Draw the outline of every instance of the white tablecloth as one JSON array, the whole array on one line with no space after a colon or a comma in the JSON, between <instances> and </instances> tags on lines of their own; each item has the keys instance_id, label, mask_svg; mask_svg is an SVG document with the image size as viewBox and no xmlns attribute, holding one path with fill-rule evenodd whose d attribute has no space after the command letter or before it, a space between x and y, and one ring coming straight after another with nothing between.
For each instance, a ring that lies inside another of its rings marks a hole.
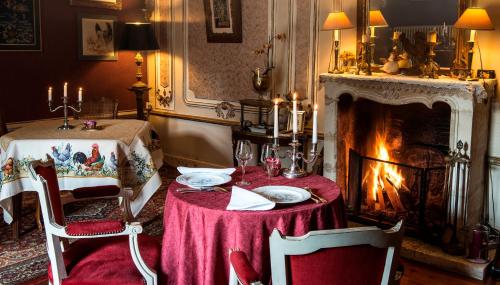
<instances>
[{"instance_id":1,"label":"white tablecloth","mask_svg":"<svg viewBox=\"0 0 500 285\"><path fill-rule=\"evenodd\" d=\"M8 223L12 223L12 206L11 197L23 191L29 191L33 189L27 172L30 161L37 159L45 159L48 153L55 161L58 174L58 179L61 190L72 190L82 187L89 187L105 185L115 185L121 187L133 187L134 194L131 204L132 215L136 216L151 197L159 188L161 184L161 178L157 170L162 166L163 158L163 153L160 147L159 138L149 122L134 120L99 120L98 125L103 127L103 130L91 131L82 130L82 121L74 121L70 122L77 127L71 130L58 130L57 127L62 124L59 120L36 122L0 137L0 205L4 210L4 220Z\"/></svg>"}]
</instances>

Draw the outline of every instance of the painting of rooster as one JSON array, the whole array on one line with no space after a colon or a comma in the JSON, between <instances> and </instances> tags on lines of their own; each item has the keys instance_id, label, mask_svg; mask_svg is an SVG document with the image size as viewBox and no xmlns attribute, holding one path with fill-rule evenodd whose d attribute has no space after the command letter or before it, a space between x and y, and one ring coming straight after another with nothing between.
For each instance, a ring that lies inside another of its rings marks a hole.
<instances>
[{"instance_id":1,"label":"painting of rooster","mask_svg":"<svg viewBox=\"0 0 500 285\"><path fill-rule=\"evenodd\" d=\"M73 155L73 161L75 164L79 164L84 165L86 170L94 171L98 171L101 170L104 165L105 160L105 156L101 155L100 153L98 144L93 144L92 147L91 153L89 157L87 157L87 155L82 152L78 152Z\"/></svg>"}]
</instances>

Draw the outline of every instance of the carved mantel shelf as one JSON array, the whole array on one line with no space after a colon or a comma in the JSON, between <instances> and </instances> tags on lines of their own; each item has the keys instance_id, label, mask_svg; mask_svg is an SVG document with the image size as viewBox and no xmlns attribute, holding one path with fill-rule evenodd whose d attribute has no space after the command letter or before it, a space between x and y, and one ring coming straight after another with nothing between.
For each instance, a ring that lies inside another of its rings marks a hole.
<instances>
[{"instance_id":1,"label":"carved mantel shelf","mask_svg":"<svg viewBox=\"0 0 500 285\"><path fill-rule=\"evenodd\" d=\"M345 94L352 96L354 100L361 98L389 105L403 105L413 103L421 103L430 108L437 102L444 102L450 106L450 130L449 145L451 149L455 149L457 142L461 141L469 143L472 163L470 181L471 193L469 193L468 209L469 223L473 225L480 220L485 185L484 174L488 149L489 125L491 109L491 98L495 93L496 80L462 81L451 79L427 79L411 77L376 74L372 76L367 76L344 74L321 74L320 81L325 88L325 102L324 117L325 121L324 156L324 176L337 181L337 167L345 167L337 164L338 144L343 138L337 138L338 120L338 107L339 97Z\"/></svg>"}]
</instances>

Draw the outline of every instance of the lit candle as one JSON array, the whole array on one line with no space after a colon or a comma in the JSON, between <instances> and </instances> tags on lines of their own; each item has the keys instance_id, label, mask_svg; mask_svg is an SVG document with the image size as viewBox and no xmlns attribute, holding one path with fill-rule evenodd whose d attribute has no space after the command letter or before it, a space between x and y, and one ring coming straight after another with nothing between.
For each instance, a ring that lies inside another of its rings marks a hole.
<instances>
[{"instance_id":1,"label":"lit candle","mask_svg":"<svg viewBox=\"0 0 500 285\"><path fill-rule=\"evenodd\" d=\"M298 126L297 109L297 95L296 91L293 95L293 99L292 103L293 107L292 118L293 134L297 134L298 130Z\"/></svg>"},{"instance_id":2,"label":"lit candle","mask_svg":"<svg viewBox=\"0 0 500 285\"><path fill-rule=\"evenodd\" d=\"M399 40L400 36L401 36L401 32L399 31L394 31L393 36L393 40Z\"/></svg>"},{"instance_id":3,"label":"lit candle","mask_svg":"<svg viewBox=\"0 0 500 285\"><path fill-rule=\"evenodd\" d=\"M317 129L318 125L317 121L318 113L318 105L316 104L314 105L313 116L313 130L312 139L312 143L315 144L317 143Z\"/></svg>"},{"instance_id":4,"label":"lit candle","mask_svg":"<svg viewBox=\"0 0 500 285\"><path fill-rule=\"evenodd\" d=\"M278 138L279 134L279 103L278 99L275 99L274 112L274 138Z\"/></svg>"},{"instance_id":5,"label":"lit candle","mask_svg":"<svg viewBox=\"0 0 500 285\"><path fill-rule=\"evenodd\" d=\"M67 89L68 83L66 82L64 83L63 96L66 97L67 97Z\"/></svg>"},{"instance_id":6,"label":"lit candle","mask_svg":"<svg viewBox=\"0 0 500 285\"><path fill-rule=\"evenodd\" d=\"M52 87L49 87L48 92L48 101L52 101Z\"/></svg>"},{"instance_id":7,"label":"lit candle","mask_svg":"<svg viewBox=\"0 0 500 285\"><path fill-rule=\"evenodd\" d=\"M470 33L470 37L469 42L475 42L476 30L471 30Z\"/></svg>"},{"instance_id":8,"label":"lit candle","mask_svg":"<svg viewBox=\"0 0 500 285\"><path fill-rule=\"evenodd\" d=\"M80 102L82 101L83 89L81 86L78 91L78 101Z\"/></svg>"},{"instance_id":9,"label":"lit candle","mask_svg":"<svg viewBox=\"0 0 500 285\"><path fill-rule=\"evenodd\" d=\"M437 43L437 33L436 31L432 31L427 34L427 42L430 43Z\"/></svg>"},{"instance_id":10,"label":"lit candle","mask_svg":"<svg viewBox=\"0 0 500 285\"><path fill-rule=\"evenodd\" d=\"M338 42L339 40L340 42L340 30L334 30L334 41Z\"/></svg>"}]
</instances>

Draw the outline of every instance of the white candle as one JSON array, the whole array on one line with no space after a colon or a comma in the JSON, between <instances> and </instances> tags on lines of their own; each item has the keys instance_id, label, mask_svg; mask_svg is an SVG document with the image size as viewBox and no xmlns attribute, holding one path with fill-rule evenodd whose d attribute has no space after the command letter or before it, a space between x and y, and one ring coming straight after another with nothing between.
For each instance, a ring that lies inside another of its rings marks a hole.
<instances>
[{"instance_id":1,"label":"white candle","mask_svg":"<svg viewBox=\"0 0 500 285\"><path fill-rule=\"evenodd\" d=\"M64 84L63 92L63 96L66 97L67 97L67 88L68 84L66 81Z\"/></svg>"},{"instance_id":2,"label":"white candle","mask_svg":"<svg viewBox=\"0 0 500 285\"><path fill-rule=\"evenodd\" d=\"M292 105L293 103L292 121L293 130L293 134L297 134L298 130L298 126L297 111L297 93L294 93L293 98Z\"/></svg>"},{"instance_id":3,"label":"white candle","mask_svg":"<svg viewBox=\"0 0 500 285\"><path fill-rule=\"evenodd\" d=\"M78 91L78 101L82 102L80 101L82 101L83 89L81 86Z\"/></svg>"},{"instance_id":4,"label":"white candle","mask_svg":"<svg viewBox=\"0 0 500 285\"><path fill-rule=\"evenodd\" d=\"M318 105L316 104L314 105L313 116L313 130L312 139L312 143L315 144L317 143L317 129L318 125L317 121L318 113Z\"/></svg>"},{"instance_id":5,"label":"white candle","mask_svg":"<svg viewBox=\"0 0 500 285\"><path fill-rule=\"evenodd\" d=\"M375 34L375 26L371 26L370 29L370 36L371 38L375 38L376 37Z\"/></svg>"},{"instance_id":6,"label":"white candle","mask_svg":"<svg viewBox=\"0 0 500 285\"><path fill-rule=\"evenodd\" d=\"M279 103L278 99L275 100L274 111L274 138L278 138L279 134Z\"/></svg>"},{"instance_id":7,"label":"white candle","mask_svg":"<svg viewBox=\"0 0 500 285\"><path fill-rule=\"evenodd\" d=\"M334 41L339 41L340 39L340 30L334 30Z\"/></svg>"},{"instance_id":8,"label":"white candle","mask_svg":"<svg viewBox=\"0 0 500 285\"><path fill-rule=\"evenodd\" d=\"M48 101L52 101L52 87L49 87L48 92Z\"/></svg>"},{"instance_id":9,"label":"white candle","mask_svg":"<svg viewBox=\"0 0 500 285\"><path fill-rule=\"evenodd\" d=\"M470 33L470 37L469 42L475 42L476 30L471 30Z\"/></svg>"},{"instance_id":10,"label":"white candle","mask_svg":"<svg viewBox=\"0 0 500 285\"><path fill-rule=\"evenodd\" d=\"M362 37L362 43L366 43L370 40L368 40L369 36L367 34L363 34Z\"/></svg>"}]
</instances>

